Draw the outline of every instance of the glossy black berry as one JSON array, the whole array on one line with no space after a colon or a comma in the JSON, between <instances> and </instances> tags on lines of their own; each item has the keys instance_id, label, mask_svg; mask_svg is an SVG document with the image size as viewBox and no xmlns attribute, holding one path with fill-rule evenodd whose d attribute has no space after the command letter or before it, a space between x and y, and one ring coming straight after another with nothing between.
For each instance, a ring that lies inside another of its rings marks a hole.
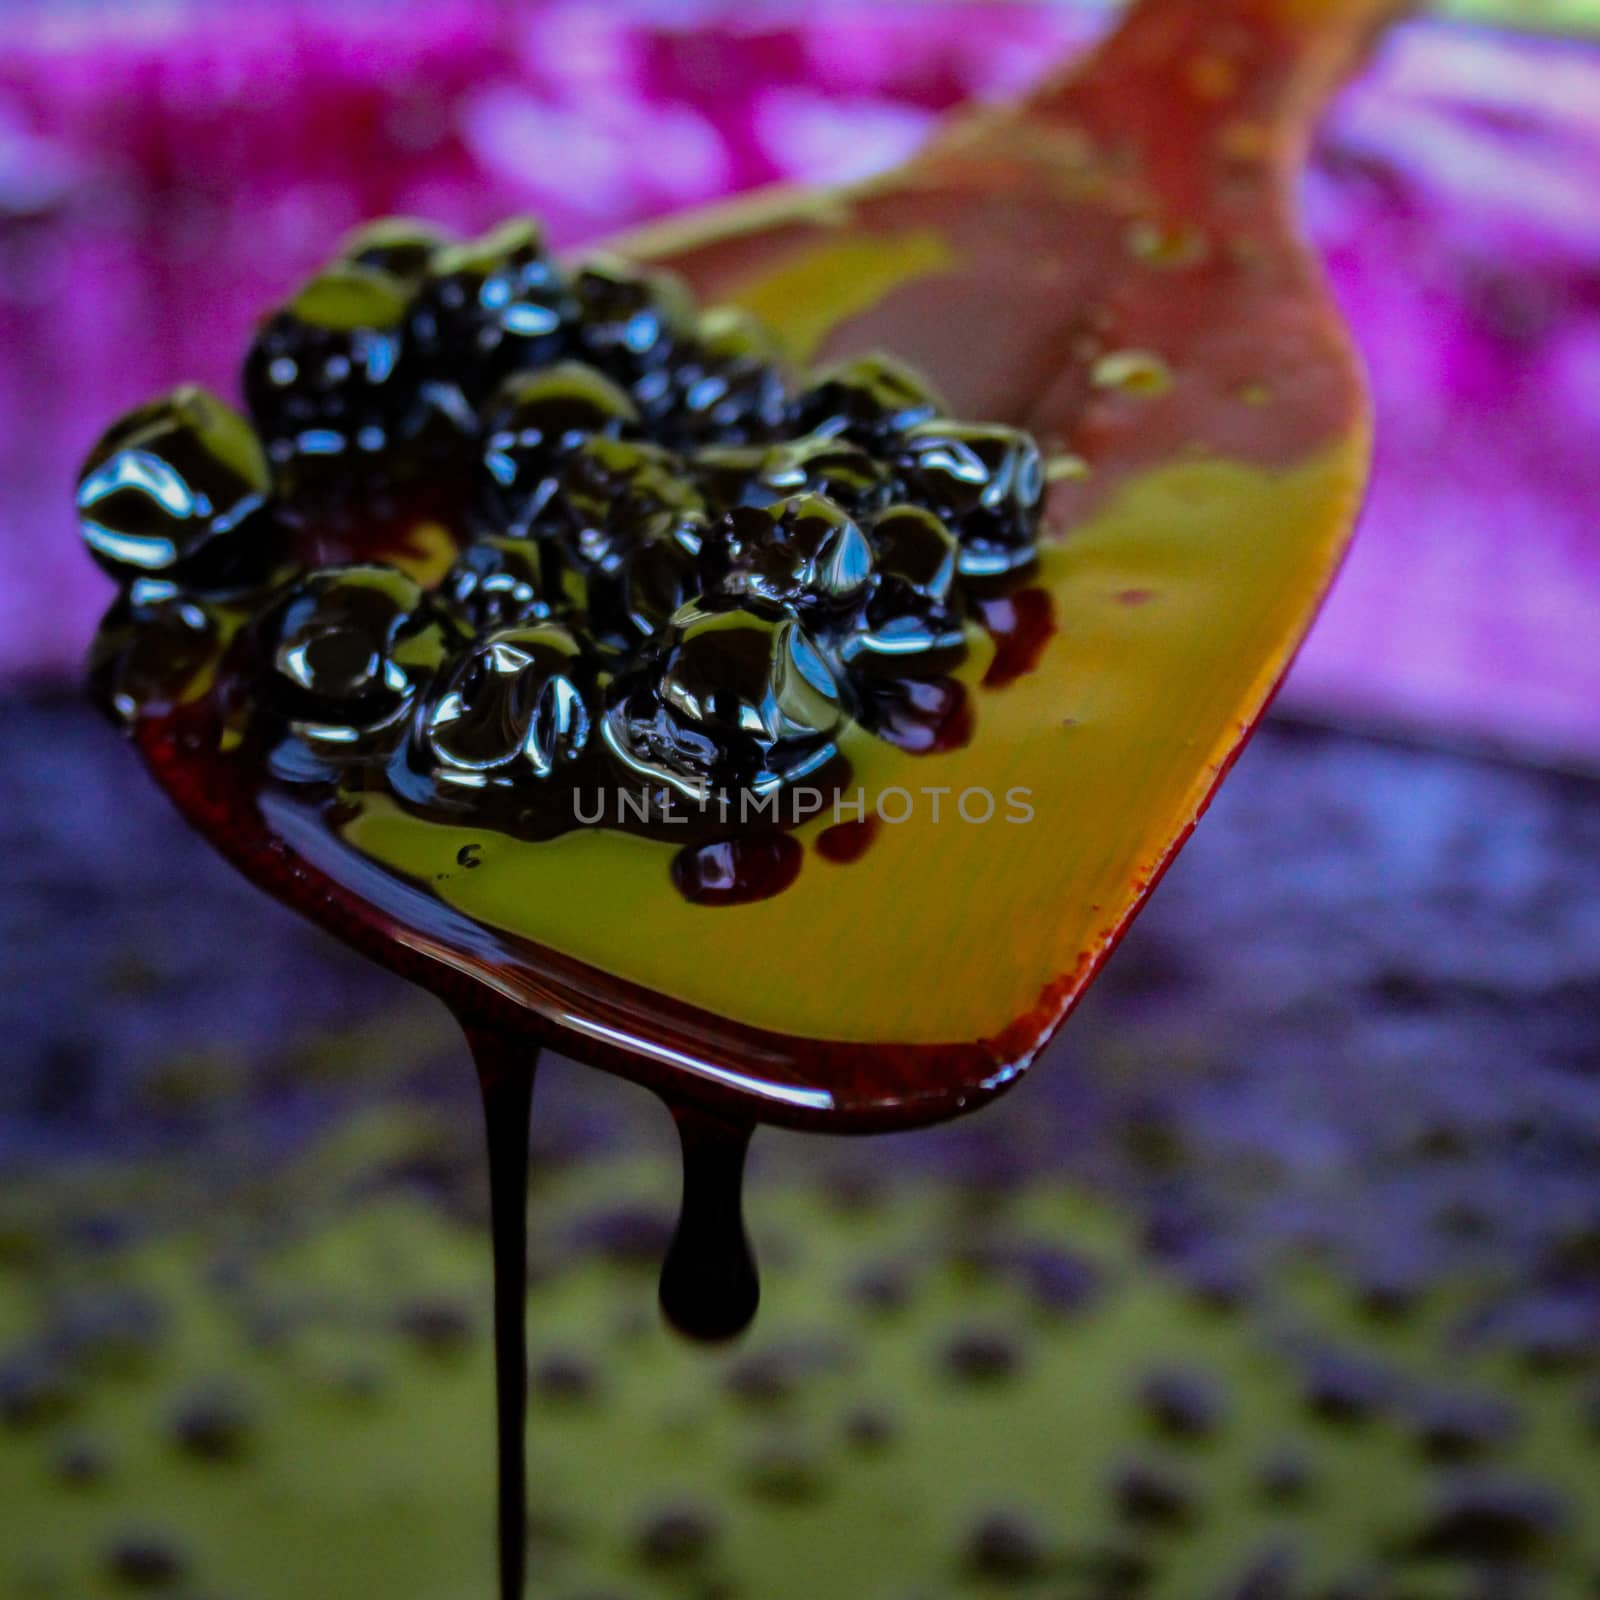
<instances>
[{"instance_id":1,"label":"glossy black berry","mask_svg":"<svg viewBox=\"0 0 1600 1600\"><path fill-rule=\"evenodd\" d=\"M132 412L111 427L89 454L78 481L77 503L81 534L95 562L123 585L149 578L179 580L205 590L245 586L263 576L278 560L282 550L267 505L270 482L267 462L257 437L246 420L206 390L187 385Z\"/></svg>"},{"instance_id":2,"label":"glossy black berry","mask_svg":"<svg viewBox=\"0 0 1600 1600\"><path fill-rule=\"evenodd\" d=\"M218 648L219 632L214 618L194 599L175 594L142 603L123 596L101 622L91 648L89 670L90 697L117 723L127 727L143 716L158 715L174 707Z\"/></svg>"},{"instance_id":3,"label":"glossy black berry","mask_svg":"<svg viewBox=\"0 0 1600 1600\"><path fill-rule=\"evenodd\" d=\"M709 581L719 592L758 599L789 608L813 626L826 627L864 599L872 577L872 552L859 525L836 503L818 494L805 494L764 507L740 507L729 513L717 526L704 549L703 564Z\"/></svg>"},{"instance_id":4,"label":"glossy black berry","mask_svg":"<svg viewBox=\"0 0 1600 1600\"><path fill-rule=\"evenodd\" d=\"M682 283L671 274L642 268L617 258L603 255L591 258L573 275L572 294L578 310L577 337L584 356L629 390L647 415L665 411L674 396L669 362L692 334L694 323L692 301Z\"/></svg>"},{"instance_id":5,"label":"glossy black berry","mask_svg":"<svg viewBox=\"0 0 1600 1600\"><path fill-rule=\"evenodd\" d=\"M479 641L453 666L428 712L423 732L438 781L480 788L487 783L509 788L525 777L544 781L578 763L588 746L593 723L594 675L574 635L557 623L503 630Z\"/></svg>"},{"instance_id":6,"label":"glossy black berry","mask_svg":"<svg viewBox=\"0 0 1600 1600\"><path fill-rule=\"evenodd\" d=\"M342 240L336 253L337 259L360 266L379 269L407 282L419 283L428 273L437 254L453 245L454 240L450 233L424 220L407 217L382 217L359 226Z\"/></svg>"},{"instance_id":7,"label":"glossy black berry","mask_svg":"<svg viewBox=\"0 0 1600 1600\"><path fill-rule=\"evenodd\" d=\"M454 635L413 579L394 568L376 563L324 568L297 584L262 617L256 638L265 669L261 690L263 702L329 751L359 745L364 736L392 727L409 708L419 690L442 665Z\"/></svg>"},{"instance_id":8,"label":"glossy black berry","mask_svg":"<svg viewBox=\"0 0 1600 1600\"><path fill-rule=\"evenodd\" d=\"M589 638L611 651L628 650L657 629L698 590L697 559L708 522L700 497L686 477L681 459L657 445L599 437L586 440L568 457L546 518L547 535L558 544L566 570L566 590L587 613Z\"/></svg>"},{"instance_id":9,"label":"glossy black berry","mask_svg":"<svg viewBox=\"0 0 1600 1600\"><path fill-rule=\"evenodd\" d=\"M410 291L401 280L371 268L337 262L306 284L288 304L262 321L246 359L242 381L247 404L275 459L340 457L376 453L386 446L393 423L409 398L399 374Z\"/></svg>"},{"instance_id":10,"label":"glossy black berry","mask_svg":"<svg viewBox=\"0 0 1600 1600\"><path fill-rule=\"evenodd\" d=\"M673 539L692 555L700 550L707 524L704 502L686 476L681 459L657 445L599 437L586 440L571 453L561 471L559 490L550 507L550 527L557 529L572 562L587 575L616 572L629 548L652 539Z\"/></svg>"},{"instance_id":11,"label":"glossy black berry","mask_svg":"<svg viewBox=\"0 0 1600 1600\"><path fill-rule=\"evenodd\" d=\"M905 435L896 465L903 496L929 508L943 519L960 543L959 570L964 576L984 576L1012 570L1033 559L1042 507L1044 480L1039 448L1027 434L1003 425L953 422L942 419L917 425Z\"/></svg>"},{"instance_id":12,"label":"glossy black berry","mask_svg":"<svg viewBox=\"0 0 1600 1600\"><path fill-rule=\"evenodd\" d=\"M697 559L668 523L627 543L603 570L592 570L582 580L588 618L587 635L593 642L610 651L628 651L656 634L700 589Z\"/></svg>"},{"instance_id":13,"label":"glossy black berry","mask_svg":"<svg viewBox=\"0 0 1600 1600\"><path fill-rule=\"evenodd\" d=\"M858 356L822 370L796 397L790 414L794 432L840 436L869 449L881 449L901 433L936 416L941 408L937 395L922 378L905 365L881 353Z\"/></svg>"},{"instance_id":14,"label":"glossy black berry","mask_svg":"<svg viewBox=\"0 0 1600 1600\"><path fill-rule=\"evenodd\" d=\"M470 399L480 400L511 373L547 364L565 354L575 309L559 269L546 253L539 227L529 220L513 220L480 237L436 252L418 294L410 323L422 368L431 376L456 383Z\"/></svg>"},{"instance_id":15,"label":"glossy black berry","mask_svg":"<svg viewBox=\"0 0 1600 1600\"><path fill-rule=\"evenodd\" d=\"M876 580L862 612L860 626L843 641L841 656L851 667L886 674L943 670L962 649L965 641L961 612L953 597L959 546L939 517L921 507L897 504L882 513L871 523L870 534Z\"/></svg>"},{"instance_id":16,"label":"glossy black berry","mask_svg":"<svg viewBox=\"0 0 1600 1600\"><path fill-rule=\"evenodd\" d=\"M711 310L700 318L693 337L683 348L674 378L673 406L662 422L670 438L684 448L767 441L775 437L783 427L788 398L781 354L775 342L756 319L736 308L724 307Z\"/></svg>"},{"instance_id":17,"label":"glossy black berry","mask_svg":"<svg viewBox=\"0 0 1600 1600\"><path fill-rule=\"evenodd\" d=\"M856 518L870 515L889 503L890 479L887 470L864 450L844 439L812 435L766 446L716 447L700 451L694 459L695 472L711 508L722 513L740 506L762 506L803 494L823 494Z\"/></svg>"},{"instance_id":18,"label":"glossy black berry","mask_svg":"<svg viewBox=\"0 0 1600 1600\"><path fill-rule=\"evenodd\" d=\"M886 583L892 581L898 594L921 602L942 603L950 600L956 576L959 545L939 516L919 506L899 504L884 510L870 525L870 541L877 569Z\"/></svg>"},{"instance_id":19,"label":"glossy black berry","mask_svg":"<svg viewBox=\"0 0 1600 1600\"><path fill-rule=\"evenodd\" d=\"M562 362L543 370L513 375L498 391L486 412L478 502L481 519L491 531L525 535L537 525L559 487L557 469L572 452L591 438L617 439L637 428L641 417L626 392L594 368L577 362Z\"/></svg>"},{"instance_id":20,"label":"glossy black berry","mask_svg":"<svg viewBox=\"0 0 1600 1600\"><path fill-rule=\"evenodd\" d=\"M836 753L833 740L844 714L838 687L824 656L800 622L782 608L728 596L705 596L680 609L639 664L614 685L604 723L605 742L626 769L642 780L661 783L696 800L739 789L763 793L819 770Z\"/></svg>"},{"instance_id":21,"label":"glossy black berry","mask_svg":"<svg viewBox=\"0 0 1600 1600\"><path fill-rule=\"evenodd\" d=\"M440 584L439 599L472 633L485 633L517 625L548 621L567 609L567 598L562 590L558 553L550 542L513 537L488 536L474 541L463 549Z\"/></svg>"}]
</instances>

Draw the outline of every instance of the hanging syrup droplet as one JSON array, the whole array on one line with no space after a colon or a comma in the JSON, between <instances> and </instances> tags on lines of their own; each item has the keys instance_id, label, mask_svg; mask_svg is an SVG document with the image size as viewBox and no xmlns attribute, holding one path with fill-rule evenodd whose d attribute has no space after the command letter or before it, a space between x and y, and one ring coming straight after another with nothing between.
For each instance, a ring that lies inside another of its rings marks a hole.
<instances>
[{"instance_id":1,"label":"hanging syrup droplet","mask_svg":"<svg viewBox=\"0 0 1600 1600\"><path fill-rule=\"evenodd\" d=\"M683 1188L678 1224L662 1268L659 1296L664 1315L679 1332L700 1342L718 1342L738 1336L753 1319L761 1296L757 1269L744 1228L742 1206L744 1164L752 1129L750 1124L730 1122L685 1104L672 1106L682 1148Z\"/></svg>"},{"instance_id":2,"label":"hanging syrup droplet","mask_svg":"<svg viewBox=\"0 0 1600 1600\"><path fill-rule=\"evenodd\" d=\"M526 1340L527 1248L526 1213L530 1114L536 1056L495 1035L467 1026L466 1031L478 1073L484 1109L488 1151L493 1262L497 1441L499 1592L501 1600L522 1600L525 1578L527 1531L526 1416L528 1390Z\"/></svg>"}]
</instances>

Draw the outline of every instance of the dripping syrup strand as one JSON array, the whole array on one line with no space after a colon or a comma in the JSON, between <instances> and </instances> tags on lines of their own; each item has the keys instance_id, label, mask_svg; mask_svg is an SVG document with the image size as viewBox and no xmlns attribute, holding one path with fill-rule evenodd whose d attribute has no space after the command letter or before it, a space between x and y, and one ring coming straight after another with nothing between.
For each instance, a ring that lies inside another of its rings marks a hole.
<instances>
[{"instance_id":1,"label":"dripping syrup strand","mask_svg":"<svg viewBox=\"0 0 1600 1600\"><path fill-rule=\"evenodd\" d=\"M753 1320L760 1298L759 1276L743 1223L743 1177L752 1124L730 1121L681 1102L669 1102L679 1132L683 1162L682 1198L677 1226L662 1268L659 1297L664 1316L685 1336L703 1342L720 1342L738 1336Z\"/></svg>"},{"instance_id":2,"label":"dripping syrup strand","mask_svg":"<svg viewBox=\"0 0 1600 1600\"><path fill-rule=\"evenodd\" d=\"M525 1581L527 1526L526 1418L528 1389L526 1342L528 1150L532 1095L538 1055L497 1034L469 1027L465 1028L478 1075L484 1111L488 1154L493 1264L498 1497L497 1526L500 1600L522 1600Z\"/></svg>"}]
</instances>

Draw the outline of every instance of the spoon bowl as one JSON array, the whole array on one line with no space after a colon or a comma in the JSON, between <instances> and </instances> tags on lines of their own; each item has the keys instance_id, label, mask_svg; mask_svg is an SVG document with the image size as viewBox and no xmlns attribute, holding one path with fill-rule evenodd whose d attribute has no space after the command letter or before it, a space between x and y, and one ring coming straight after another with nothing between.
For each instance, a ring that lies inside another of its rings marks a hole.
<instances>
[{"instance_id":1,"label":"spoon bowl","mask_svg":"<svg viewBox=\"0 0 1600 1600\"><path fill-rule=\"evenodd\" d=\"M853 188L772 193L670 221L617 242L618 252L679 271L704 303L731 301L760 314L804 363L882 348L926 373L956 413L1026 426L1044 447L1050 491L1037 570L989 598L960 676L973 712L969 736L919 755L847 733L854 791L799 830L805 866L785 893L743 906L696 906L673 887L671 843L588 828L538 845L412 816L376 796L337 816L256 771L221 738L201 699L135 725L148 765L192 823L252 879L348 942L441 996L476 1035L553 1047L730 1119L857 1133L934 1121L975 1106L1019 1077L1075 1004L1188 834L1269 702L1335 573L1355 520L1368 465L1369 417L1353 351L1292 220L1292 185L1317 112L1397 0L1144 0L1091 59L1016 105L959 118L910 164ZM419 521L362 547L432 580L453 551L437 525Z\"/></svg>"}]
</instances>

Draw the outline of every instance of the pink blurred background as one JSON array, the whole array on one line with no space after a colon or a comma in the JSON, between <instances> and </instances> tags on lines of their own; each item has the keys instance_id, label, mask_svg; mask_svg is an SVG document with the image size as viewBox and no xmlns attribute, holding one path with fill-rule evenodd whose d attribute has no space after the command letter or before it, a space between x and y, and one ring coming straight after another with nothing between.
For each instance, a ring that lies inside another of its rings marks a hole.
<instances>
[{"instance_id":1,"label":"pink blurred background","mask_svg":"<svg viewBox=\"0 0 1600 1600\"><path fill-rule=\"evenodd\" d=\"M848 179L903 158L951 105L1011 94L1106 23L1103 5L899 4L437 0L427 5L54 6L0 12L0 678L58 678L72 673L108 592L73 538L69 491L77 460L109 417L183 377L230 390L250 325L359 218L412 211L472 230L519 209L539 212L560 246L579 245L635 221L779 178ZM1371 368L1379 415L1378 471L1358 547L1284 695L1297 714L1596 767L1600 755L1600 46L1421 20L1397 30L1330 120L1303 192L1306 216Z\"/></svg>"}]
</instances>

